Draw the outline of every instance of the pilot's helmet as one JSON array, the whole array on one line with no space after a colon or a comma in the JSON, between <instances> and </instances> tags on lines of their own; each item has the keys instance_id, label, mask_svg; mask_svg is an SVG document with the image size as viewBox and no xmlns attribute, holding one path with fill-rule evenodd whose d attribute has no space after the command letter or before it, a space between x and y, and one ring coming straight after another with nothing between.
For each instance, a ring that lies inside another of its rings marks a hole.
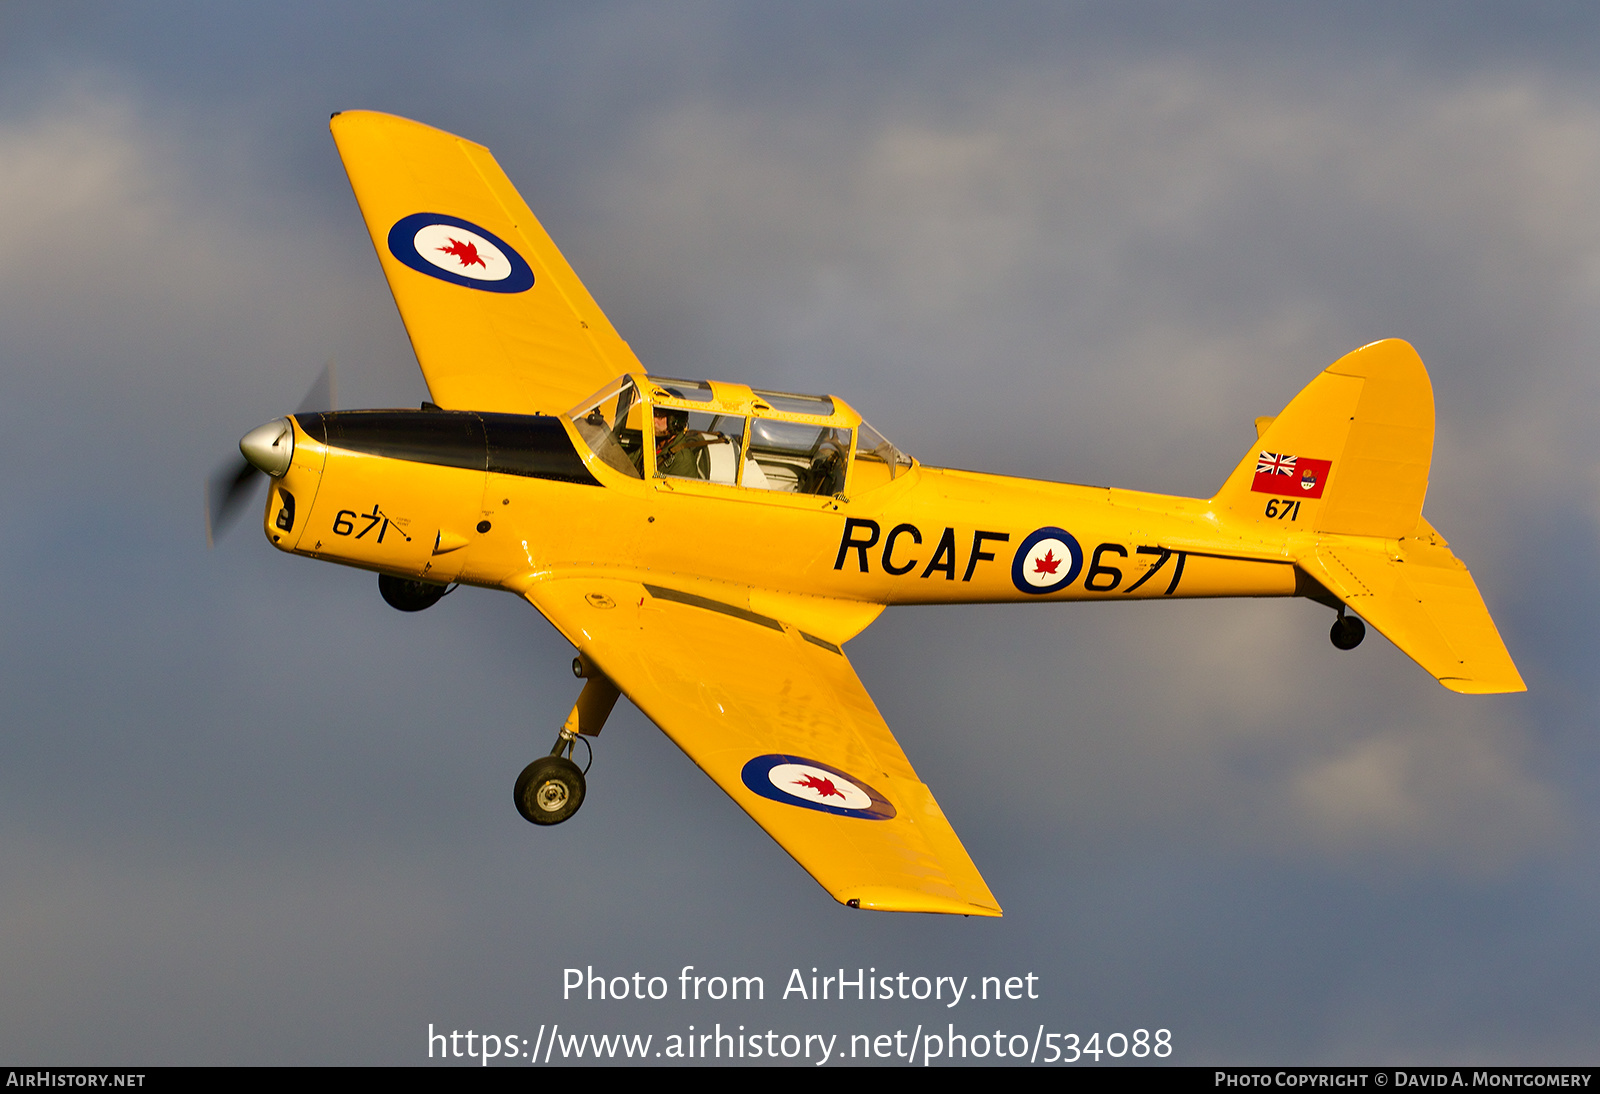
<instances>
[{"instance_id":1,"label":"pilot's helmet","mask_svg":"<svg viewBox=\"0 0 1600 1094\"><path fill-rule=\"evenodd\" d=\"M666 407L656 407L656 413L664 417L667 427L667 435L674 436L680 434L688 428L689 412L683 409ZM666 388L665 391L669 396L680 399L684 397L682 392L674 388Z\"/></svg>"}]
</instances>

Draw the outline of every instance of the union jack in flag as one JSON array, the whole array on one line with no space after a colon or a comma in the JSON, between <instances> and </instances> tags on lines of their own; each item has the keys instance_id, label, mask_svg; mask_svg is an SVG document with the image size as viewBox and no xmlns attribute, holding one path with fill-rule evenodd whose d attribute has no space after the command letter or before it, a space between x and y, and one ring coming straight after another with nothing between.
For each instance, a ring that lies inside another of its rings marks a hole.
<instances>
[{"instance_id":1,"label":"union jack in flag","mask_svg":"<svg viewBox=\"0 0 1600 1094\"><path fill-rule=\"evenodd\" d=\"M1296 470L1297 457L1292 455L1281 455L1263 451L1259 453L1256 471L1257 475L1265 474L1294 475Z\"/></svg>"},{"instance_id":2,"label":"union jack in flag","mask_svg":"<svg viewBox=\"0 0 1600 1094\"><path fill-rule=\"evenodd\" d=\"M1321 459L1260 451L1251 487L1253 492L1308 499L1321 498L1326 487L1332 461Z\"/></svg>"}]
</instances>

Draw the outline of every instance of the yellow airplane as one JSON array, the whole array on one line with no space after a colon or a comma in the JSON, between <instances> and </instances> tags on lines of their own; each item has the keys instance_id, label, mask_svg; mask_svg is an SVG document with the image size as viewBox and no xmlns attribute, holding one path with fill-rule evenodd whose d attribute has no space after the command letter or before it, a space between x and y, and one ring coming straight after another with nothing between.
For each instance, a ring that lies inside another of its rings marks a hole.
<instances>
[{"instance_id":1,"label":"yellow airplane","mask_svg":"<svg viewBox=\"0 0 1600 1094\"><path fill-rule=\"evenodd\" d=\"M573 744L597 733L624 693L838 901L857 908L999 916L1001 908L851 667L842 647L891 604L1307 596L1336 610L1332 643L1345 650L1362 641L1364 618L1450 690L1484 694L1525 690L1469 572L1422 515L1435 431L1431 384L1417 353L1404 341L1377 341L1329 365L1277 417L1256 419L1257 439L1213 498L1194 499L928 467L902 453L841 399L649 375L606 318L485 147L409 120L365 111L334 115L331 130L434 400L420 409L298 413L265 424L243 438L241 484L257 469L271 477L263 530L279 550L378 572L381 595L401 611L426 609L456 583L508 590L530 601L574 646L582 690L550 754L532 762L514 784L517 809L534 824L560 823L577 811L586 789Z\"/></svg>"}]
</instances>

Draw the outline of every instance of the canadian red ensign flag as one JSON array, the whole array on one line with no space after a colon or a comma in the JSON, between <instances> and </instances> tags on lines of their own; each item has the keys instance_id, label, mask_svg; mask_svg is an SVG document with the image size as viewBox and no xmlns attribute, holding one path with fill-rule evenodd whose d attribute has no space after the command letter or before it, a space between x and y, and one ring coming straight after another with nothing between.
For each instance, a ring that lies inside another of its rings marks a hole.
<instances>
[{"instance_id":1,"label":"canadian red ensign flag","mask_svg":"<svg viewBox=\"0 0 1600 1094\"><path fill-rule=\"evenodd\" d=\"M1323 495L1332 461L1262 451L1259 455L1251 491L1297 498L1316 499Z\"/></svg>"}]
</instances>

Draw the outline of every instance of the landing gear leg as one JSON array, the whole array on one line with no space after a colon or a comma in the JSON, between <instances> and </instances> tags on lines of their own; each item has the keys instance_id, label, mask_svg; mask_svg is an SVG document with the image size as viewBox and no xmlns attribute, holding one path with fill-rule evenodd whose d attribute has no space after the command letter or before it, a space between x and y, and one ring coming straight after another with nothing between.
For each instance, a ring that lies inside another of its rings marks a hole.
<instances>
[{"instance_id":1,"label":"landing gear leg","mask_svg":"<svg viewBox=\"0 0 1600 1094\"><path fill-rule=\"evenodd\" d=\"M1362 642L1366 632L1366 627L1360 619L1352 615L1346 615L1346 607L1341 604L1338 610L1338 616L1331 629L1330 636L1333 645L1340 650L1351 650Z\"/></svg>"},{"instance_id":2,"label":"landing gear leg","mask_svg":"<svg viewBox=\"0 0 1600 1094\"><path fill-rule=\"evenodd\" d=\"M514 789L515 804L520 814L529 822L540 825L559 824L574 815L582 803L586 792L585 775L593 756L587 737L598 735L620 694L616 686L581 654L573 662L574 675L587 681L550 753L528 765L517 779ZM582 770L572 761L575 745L582 741L588 757Z\"/></svg>"}]
</instances>

